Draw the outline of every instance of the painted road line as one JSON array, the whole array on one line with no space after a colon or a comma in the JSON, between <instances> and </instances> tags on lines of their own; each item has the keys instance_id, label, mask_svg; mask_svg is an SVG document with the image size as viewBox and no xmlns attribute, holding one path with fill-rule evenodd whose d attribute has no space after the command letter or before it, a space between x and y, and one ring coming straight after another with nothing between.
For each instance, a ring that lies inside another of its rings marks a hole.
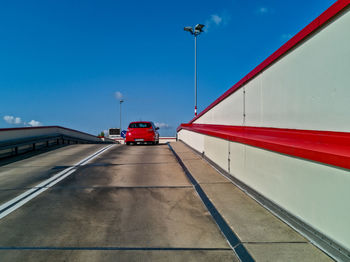
<instances>
[{"instance_id":1,"label":"painted road line","mask_svg":"<svg viewBox=\"0 0 350 262\"><path fill-rule=\"evenodd\" d=\"M0 213L0 219L1 219L14 211L22 206L29 201L45 191L55 184L57 183L71 174L75 172L76 169L74 169L70 171L69 172L50 184L50 186L39 188L37 188L37 190L21 200L16 203L3 211L3 212Z\"/></svg>"},{"instance_id":2,"label":"painted road line","mask_svg":"<svg viewBox=\"0 0 350 262\"><path fill-rule=\"evenodd\" d=\"M110 148L112 146L108 146L101 149L99 150L93 154L87 157L75 164L71 167L67 168L48 179L42 182L30 189L20 195L9 201L5 203L0 206L0 213L10 206L17 202L36 191L39 188L45 187L46 185L55 180L61 176L65 174L71 170L78 167L79 166L81 166L84 162L87 163L86 161L91 161L94 157L95 159L96 154L99 154Z\"/></svg>"},{"instance_id":3,"label":"painted road line","mask_svg":"<svg viewBox=\"0 0 350 262\"><path fill-rule=\"evenodd\" d=\"M195 179L184 164L179 156L174 150L168 142L168 147L172 152L180 165L183 169L186 175L192 184L197 193L204 204L210 213L216 223L225 237L227 241L239 259L243 262L253 262L255 261L243 245L238 237L230 227L219 212L214 205L207 196L203 189L202 189L200 185Z\"/></svg>"},{"instance_id":4,"label":"painted road line","mask_svg":"<svg viewBox=\"0 0 350 262\"><path fill-rule=\"evenodd\" d=\"M70 167L58 173L52 177L42 182L9 201L5 203L0 206L0 219L1 219L17 209L49 188L53 186L73 173L77 170L77 168L86 164L94 159L115 145L109 145L99 150L93 154L83 159L77 163Z\"/></svg>"}]
</instances>

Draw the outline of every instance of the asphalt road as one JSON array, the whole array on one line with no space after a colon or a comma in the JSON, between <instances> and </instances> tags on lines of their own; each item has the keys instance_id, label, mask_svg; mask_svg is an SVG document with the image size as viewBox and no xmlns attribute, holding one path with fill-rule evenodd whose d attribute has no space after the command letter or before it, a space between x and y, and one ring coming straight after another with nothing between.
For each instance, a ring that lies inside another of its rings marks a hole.
<instances>
[{"instance_id":1,"label":"asphalt road","mask_svg":"<svg viewBox=\"0 0 350 262\"><path fill-rule=\"evenodd\" d=\"M237 261L235 255L197 194L189 182L167 145L149 146L134 146L116 145L83 166L75 167L76 171L43 192L6 216L0 219L0 261ZM0 206L65 169L73 167L76 163L102 148L102 145L72 145L0 167Z\"/></svg>"}]
</instances>

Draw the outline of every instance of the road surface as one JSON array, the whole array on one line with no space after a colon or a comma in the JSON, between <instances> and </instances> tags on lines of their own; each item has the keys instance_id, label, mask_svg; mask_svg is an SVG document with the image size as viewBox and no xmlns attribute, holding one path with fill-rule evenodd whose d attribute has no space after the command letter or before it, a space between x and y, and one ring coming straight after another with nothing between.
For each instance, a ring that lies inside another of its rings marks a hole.
<instances>
[{"instance_id":1,"label":"road surface","mask_svg":"<svg viewBox=\"0 0 350 262\"><path fill-rule=\"evenodd\" d=\"M98 155L92 155L106 145L71 145L65 147L0 167L0 205L4 206L19 195L24 194L24 201L19 207L7 206L6 213L0 220L0 261L238 261L231 248L167 145L149 146L135 146L115 145ZM69 174L54 183L47 180L58 174ZM25 195L29 190L39 190L36 196ZM82 159L87 159L82 166L76 166Z\"/></svg>"}]
</instances>

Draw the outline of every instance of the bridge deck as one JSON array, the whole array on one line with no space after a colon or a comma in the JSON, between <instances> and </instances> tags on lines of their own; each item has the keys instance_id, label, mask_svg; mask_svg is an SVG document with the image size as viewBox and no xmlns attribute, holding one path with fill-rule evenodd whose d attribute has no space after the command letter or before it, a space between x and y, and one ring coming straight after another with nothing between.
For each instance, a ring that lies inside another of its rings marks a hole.
<instances>
[{"instance_id":1,"label":"bridge deck","mask_svg":"<svg viewBox=\"0 0 350 262\"><path fill-rule=\"evenodd\" d=\"M0 167L0 231L0 261L239 261L214 220L208 211L167 145L151 146L114 146L91 159L86 157L105 147L100 145L72 145ZM202 159L183 144L179 143L171 143L174 149L203 190L255 260L260 261L330 261L331 259L290 228L259 205L217 172ZM21 206L14 201L12 205L5 206L19 194L25 194L29 190L39 190L37 196L24 195ZM76 165L82 158L87 160ZM49 179L57 179L44 183ZM56 178L57 173L63 174Z\"/></svg>"}]
</instances>

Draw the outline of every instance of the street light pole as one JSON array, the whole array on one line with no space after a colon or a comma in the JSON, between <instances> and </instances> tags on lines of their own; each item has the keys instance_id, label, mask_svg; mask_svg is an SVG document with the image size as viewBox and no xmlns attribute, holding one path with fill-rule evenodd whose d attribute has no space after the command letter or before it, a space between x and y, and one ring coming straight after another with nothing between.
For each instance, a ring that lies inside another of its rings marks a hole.
<instances>
[{"instance_id":1,"label":"street light pole","mask_svg":"<svg viewBox=\"0 0 350 262\"><path fill-rule=\"evenodd\" d=\"M194 57L195 71L194 75L195 95L195 107L194 112L196 117L197 115L197 37L203 30L204 25L200 24L197 24L194 28L194 29L190 26L185 27L184 30L190 32L194 37Z\"/></svg>"},{"instance_id":2,"label":"street light pole","mask_svg":"<svg viewBox=\"0 0 350 262\"><path fill-rule=\"evenodd\" d=\"M194 57L195 55L195 106L194 113L195 111L195 116L197 116L197 36L198 35L194 34L194 38L195 48L194 53L195 53Z\"/></svg>"},{"instance_id":3,"label":"street light pole","mask_svg":"<svg viewBox=\"0 0 350 262\"><path fill-rule=\"evenodd\" d=\"M122 103L125 101L121 99L120 102L120 134L122 130Z\"/></svg>"}]
</instances>

